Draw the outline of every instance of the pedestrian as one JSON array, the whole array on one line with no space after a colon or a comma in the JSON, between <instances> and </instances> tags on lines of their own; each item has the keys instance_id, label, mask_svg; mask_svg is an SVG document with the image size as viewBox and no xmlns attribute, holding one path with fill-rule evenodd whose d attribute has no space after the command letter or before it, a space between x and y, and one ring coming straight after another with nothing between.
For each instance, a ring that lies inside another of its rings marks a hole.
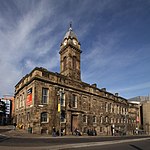
<instances>
[{"instance_id":1,"label":"pedestrian","mask_svg":"<svg viewBox=\"0 0 150 150\"><path fill-rule=\"evenodd\" d=\"M55 127L53 127L52 132L52 136L56 136L56 131Z\"/></svg>"},{"instance_id":2,"label":"pedestrian","mask_svg":"<svg viewBox=\"0 0 150 150\"><path fill-rule=\"evenodd\" d=\"M57 136L59 136L59 130L57 130L56 133Z\"/></svg>"},{"instance_id":3,"label":"pedestrian","mask_svg":"<svg viewBox=\"0 0 150 150\"><path fill-rule=\"evenodd\" d=\"M76 136L77 134L78 136L78 132L76 131L78 131L76 127L74 131Z\"/></svg>"},{"instance_id":4,"label":"pedestrian","mask_svg":"<svg viewBox=\"0 0 150 150\"><path fill-rule=\"evenodd\" d=\"M15 123L13 125L14 127L14 131L16 128L17 124Z\"/></svg>"}]
</instances>

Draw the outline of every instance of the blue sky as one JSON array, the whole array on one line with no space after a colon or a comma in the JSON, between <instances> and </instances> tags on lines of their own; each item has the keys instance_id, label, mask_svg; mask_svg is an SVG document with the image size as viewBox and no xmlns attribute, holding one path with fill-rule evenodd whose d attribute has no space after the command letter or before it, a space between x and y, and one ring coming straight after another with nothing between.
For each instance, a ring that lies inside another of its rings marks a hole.
<instances>
[{"instance_id":1,"label":"blue sky","mask_svg":"<svg viewBox=\"0 0 150 150\"><path fill-rule=\"evenodd\" d=\"M14 94L14 87L19 80L37 66L46 68L50 71L59 72L59 56L60 44L64 36L68 29L70 21L72 21L73 29L77 36L81 44L82 53L81 60L81 65L82 81L86 82L90 84L96 83L99 88L105 87L108 91L114 93L118 92L120 96L128 98L150 94L150 0L40 0L1 0L0 5L0 85L0 97L7 94Z\"/></svg>"}]
</instances>

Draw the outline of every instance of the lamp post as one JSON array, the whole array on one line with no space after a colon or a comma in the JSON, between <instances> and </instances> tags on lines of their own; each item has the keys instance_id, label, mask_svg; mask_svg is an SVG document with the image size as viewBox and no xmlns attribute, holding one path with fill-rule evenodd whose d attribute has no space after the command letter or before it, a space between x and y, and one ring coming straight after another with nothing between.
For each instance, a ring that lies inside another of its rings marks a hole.
<instances>
[{"instance_id":1,"label":"lamp post","mask_svg":"<svg viewBox=\"0 0 150 150\"><path fill-rule=\"evenodd\" d=\"M125 115L125 133L127 136L127 118L128 112L126 110Z\"/></svg>"},{"instance_id":2,"label":"lamp post","mask_svg":"<svg viewBox=\"0 0 150 150\"><path fill-rule=\"evenodd\" d=\"M59 132L60 134L59 135L61 136L61 117L62 119L61 114L61 103L63 98L64 90L65 89L59 89L58 93L60 100L58 104L58 111L60 114L60 128Z\"/></svg>"}]
</instances>

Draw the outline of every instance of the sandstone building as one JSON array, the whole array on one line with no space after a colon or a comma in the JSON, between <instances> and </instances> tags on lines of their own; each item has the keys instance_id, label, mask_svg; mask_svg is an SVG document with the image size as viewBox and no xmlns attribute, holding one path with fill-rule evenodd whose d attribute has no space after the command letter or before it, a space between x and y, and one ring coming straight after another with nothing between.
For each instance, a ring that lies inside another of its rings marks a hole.
<instances>
[{"instance_id":1,"label":"sandstone building","mask_svg":"<svg viewBox=\"0 0 150 150\"><path fill-rule=\"evenodd\" d=\"M149 101L145 101L142 103L143 117L143 121L142 125L144 130L147 134L150 134L150 101L148 100Z\"/></svg>"},{"instance_id":2,"label":"sandstone building","mask_svg":"<svg viewBox=\"0 0 150 150\"><path fill-rule=\"evenodd\" d=\"M70 26L62 41L60 48L60 73L51 72L44 68L37 67L19 81L15 87L15 120L18 126L26 130L32 127L32 133L43 133L52 134L52 128L54 127L58 130L62 130L64 134L72 134L75 128L78 128L81 132L86 134L88 129L95 129L98 135L108 135L121 133L133 134L133 132L138 125L137 119L139 110L137 104L130 104L125 98L121 97L116 93L116 94L109 93L105 88L99 89L95 84L91 85L82 81L81 78L80 61L80 57L81 53L80 44L77 37Z\"/></svg>"},{"instance_id":3,"label":"sandstone building","mask_svg":"<svg viewBox=\"0 0 150 150\"><path fill-rule=\"evenodd\" d=\"M146 131L146 134L150 134L150 97L148 96L139 96L137 97L132 98L129 100L133 100L140 103L141 120L140 127L145 133Z\"/></svg>"}]
</instances>

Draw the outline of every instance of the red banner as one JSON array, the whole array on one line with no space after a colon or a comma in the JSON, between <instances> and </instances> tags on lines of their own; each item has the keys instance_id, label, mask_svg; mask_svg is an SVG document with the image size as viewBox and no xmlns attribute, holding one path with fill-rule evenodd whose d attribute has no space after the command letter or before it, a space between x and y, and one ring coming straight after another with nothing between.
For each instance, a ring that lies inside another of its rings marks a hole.
<instances>
[{"instance_id":1,"label":"red banner","mask_svg":"<svg viewBox=\"0 0 150 150\"><path fill-rule=\"evenodd\" d=\"M27 92L27 96L26 105L28 106L32 104L32 88L30 88Z\"/></svg>"}]
</instances>

